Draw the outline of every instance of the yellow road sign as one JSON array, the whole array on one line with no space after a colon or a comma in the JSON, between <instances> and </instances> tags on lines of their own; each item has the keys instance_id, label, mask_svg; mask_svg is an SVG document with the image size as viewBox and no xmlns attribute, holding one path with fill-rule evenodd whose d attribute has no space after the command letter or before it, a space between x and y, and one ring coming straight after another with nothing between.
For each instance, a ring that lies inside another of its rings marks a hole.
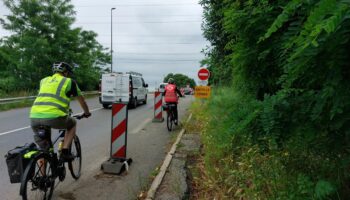
<instances>
[{"instance_id":1,"label":"yellow road sign","mask_svg":"<svg viewBox=\"0 0 350 200\"><path fill-rule=\"evenodd\" d=\"M196 86L195 89L195 94L194 94L196 98L208 98L210 97L210 93L211 89L210 86Z\"/></svg>"}]
</instances>

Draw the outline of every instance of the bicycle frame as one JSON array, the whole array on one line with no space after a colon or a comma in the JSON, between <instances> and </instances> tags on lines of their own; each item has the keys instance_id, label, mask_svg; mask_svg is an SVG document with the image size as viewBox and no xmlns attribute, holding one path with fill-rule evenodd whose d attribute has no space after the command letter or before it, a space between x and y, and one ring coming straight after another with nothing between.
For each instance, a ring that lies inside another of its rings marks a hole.
<instances>
[{"instance_id":1,"label":"bicycle frame","mask_svg":"<svg viewBox=\"0 0 350 200\"><path fill-rule=\"evenodd\" d=\"M48 150L50 151L41 150L40 149L38 153L36 153L36 156L39 156L41 154L45 154L49 155L49 157L53 160L54 166L53 170L52 172L55 178L58 176L58 172L57 174L59 167L64 163L58 159L58 155L57 154L54 150L54 147L57 142L60 138L63 138L66 132L66 130L62 129L63 130L59 130L59 133L57 137L55 138L53 144L52 142L52 147ZM64 168L64 165L63 166Z\"/></svg>"},{"instance_id":2,"label":"bicycle frame","mask_svg":"<svg viewBox=\"0 0 350 200\"><path fill-rule=\"evenodd\" d=\"M38 180L39 182L35 183L36 177L42 175L50 177L50 183L52 179L52 184L54 184L56 178L59 178L59 181L63 181L66 176L66 170L65 161L59 158L58 152L54 150L54 146L60 138L64 138L67 130L65 129L59 129L57 137L51 142L51 147L47 150L42 150L40 149L29 152L23 156L27 159L30 159L29 163L26 168L21 182L20 195L24 198L22 199L27 199L27 185L30 180L32 182L32 186L34 190L41 189L40 187L51 188L49 194L49 199L50 199L54 189L54 185L50 186L46 186L47 183L45 178ZM78 136L75 136L73 140L76 148L78 157L79 157L78 172L75 171L71 161L68 162L68 166L74 179L78 179L80 177L81 163L81 148ZM46 169L48 162L50 166L51 173L47 174ZM78 119L84 118L82 114L81 116L72 116ZM41 127L46 135L45 131L47 131L47 127ZM34 173L31 170L35 169L37 167L38 171ZM40 181L44 181L44 187Z\"/></svg>"},{"instance_id":3,"label":"bicycle frame","mask_svg":"<svg viewBox=\"0 0 350 200\"><path fill-rule=\"evenodd\" d=\"M167 116L166 123L168 131L171 131L173 128L172 129L173 125L173 124L175 120L175 111L176 105L171 104L167 104Z\"/></svg>"}]
</instances>

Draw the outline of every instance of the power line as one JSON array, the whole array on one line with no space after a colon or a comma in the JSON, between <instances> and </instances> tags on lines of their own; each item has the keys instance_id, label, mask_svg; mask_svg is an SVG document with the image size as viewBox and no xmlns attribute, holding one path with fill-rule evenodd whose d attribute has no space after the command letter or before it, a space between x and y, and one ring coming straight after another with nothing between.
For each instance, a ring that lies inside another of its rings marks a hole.
<instances>
[{"instance_id":1,"label":"power line","mask_svg":"<svg viewBox=\"0 0 350 200\"><path fill-rule=\"evenodd\" d=\"M191 55L187 55L191 57L187 57L183 55L180 57L179 57L172 55L165 55L168 57L158 57L162 55L157 55L157 57L155 57L148 55L138 56L140 55L131 56L133 55L125 55L116 53L116 60L120 59L123 60L138 60L155 61L172 61L181 60L179 61L186 60L184 61L193 60L199 60L205 58L203 57ZM143 56L147 56L148 57L143 57Z\"/></svg>"},{"instance_id":2,"label":"power line","mask_svg":"<svg viewBox=\"0 0 350 200\"><path fill-rule=\"evenodd\" d=\"M201 54L200 52L196 53L198 52L194 53L145 53L129 52L115 52L115 54L123 54L138 55L196 55Z\"/></svg>"},{"instance_id":3,"label":"power line","mask_svg":"<svg viewBox=\"0 0 350 200\"><path fill-rule=\"evenodd\" d=\"M196 44L202 44L198 42L198 43L189 42L187 43L188 42L179 43L181 42L177 43L121 43L115 42L117 43L113 43L113 45L115 44L116 46L121 45L181 45ZM100 43L103 44L111 44L109 43Z\"/></svg>"},{"instance_id":4,"label":"power line","mask_svg":"<svg viewBox=\"0 0 350 200\"><path fill-rule=\"evenodd\" d=\"M178 4L125 4L103 5L83 5L75 6L73 7L80 8L97 7L149 7L170 6L200 6L200 4L192 4L194 3L188 4L182 4L176 3Z\"/></svg>"},{"instance_id":5,"label":"power line","mask_svg":"<svg viewBox=\"0 0 350 200\"><path fill-rule=\"evenodd\" d=\"M162 59L146 58L124 58L126 57L122 58L118 58L117 56L116 60L124 60L139 61L197 61L201 59L196 58L198 59Z\"/></svg>"},{"instance_id":6,"label":"power line","mask_svg":"<svg viewBox=\"0 0 350 200\"><path fill-rule=\"evenodd\" d=\"M112 36L119 37L125 36L132 37L193 37L202 36L201 34L197 34L185 35L153 35L137 34L115 34ZM100 36L110 36L110 34L97 34Z\"/></svg>"},{"instance_id":7,"label":"power line","mask_svg":"<svg viewBox=\"0 0 350 200\"><path fill-rule=\"evenodd\" d=\"M116 16L119 18L128 18L132 17L143 18L148 17L152 18L165 17L201 17L202 13L200 13L196 15L155 15L153 14L148 16L142 15L138 16L134 15L118 15L118 13L116 13ZM97 16L91 15L76 15L77 18L77 16L87 18L91 17L92 18L108 18L111 16L107 15L102 15L104 16L96 15Z\"/></svg>"},{"instance_id":8,"label":"power line","mask_svg":"<svg viewBox=\"0 0 350 200\"><path fill-rule=\"evenodd\" d=\"M177 42L207 42L207 40L203 39L205 38L200 36L190 37L159 37L155 36L155 37L135 36L127 36L121 37L123 36L117 36L113 35L113 37L118 39L123 40L126 38L128 39L139 40L141 39L146 42L155 42L152 40L156 40L164 42L168 41ZM98 35L98 37L103 38L107 38L111 36L109 35ZM124 39L121 39L122 38Z\"/></svg>"},{"instance_id":9,"label":"power line","mask_svg":"<svg viewBox=\"0 0 350 200\"><path fill-rule=\"evenodd\" d=\"M176 4L181 3L187 3L190 1L188 0L183 0L183 2L182 2L179 0L172 0L173 2L170 2L171 0L167 0L166 2L171 3L178 3ZM146 1L142 0L136 1L128 0L129 3L143 3ZM160 4L164 2L165 1L157 1L153 2L147 2L150 4ZM75 2L80 0L73 0ZM85 1L86 0L81 0L81 1ZM196 2L198 1L194 1L192 2ZM115 2L115 0L112 1ZM119 0L121 1L123 0ZM90 0L87 0L88 1Z\"/></svg>"},{"instance_id":10,"label":"power line","mask_svg":"<svg viewBox=\"0 0 350 200\"><path fill-rule=\"evenodd\" d=\"M198 22L198 20L196 21L153 21L147 22L139 21L131 22L133 21L129 22L118 22L112 24L149 24L166 23L193 23L204 22L200 20ZM110 24L110 22L78 22L74 24L96 24L100 25L101 24Z\"/></svg>"},{"instance_id":11,"label":"power line","mask_svg":"<svg viewBox=\"0 0 350 200\"><path fill-rule=\"evenodd\" d=\"M117 59L115 60L117 64L124 63L166 63L183 62L199 62L200 60L201 59L195 60L125 60Z\"/></svg>"}]
</instances>

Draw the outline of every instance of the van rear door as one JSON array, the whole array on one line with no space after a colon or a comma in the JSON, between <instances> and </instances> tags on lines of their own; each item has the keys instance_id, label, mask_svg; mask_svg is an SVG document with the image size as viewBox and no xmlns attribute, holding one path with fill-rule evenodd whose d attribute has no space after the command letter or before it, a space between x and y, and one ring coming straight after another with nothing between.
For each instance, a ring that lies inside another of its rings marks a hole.
<instances>
[{"instance_id":1,"label":"van rear door","mask_svg":"<svg viewBox=\"0 0 350 200\"><path fill-rule=\"evenodd\" d=\"M116 101L116 74L104 74L102 75L101 86L101 99L102 103L111 103Z\"/></svg>"},{"instance_id":2,"label":"van rear door","mask_svg":"<svg viewBox=\"0 0 350 200\"><path fill-rule=\"evenodd\" d=\"M119 74L121 75L117 76L116 83L116 87L117 85L115 92L116 90L116 101L121 102L129 103L129 75L125 74Z\"/></svg>"}]
</instances>

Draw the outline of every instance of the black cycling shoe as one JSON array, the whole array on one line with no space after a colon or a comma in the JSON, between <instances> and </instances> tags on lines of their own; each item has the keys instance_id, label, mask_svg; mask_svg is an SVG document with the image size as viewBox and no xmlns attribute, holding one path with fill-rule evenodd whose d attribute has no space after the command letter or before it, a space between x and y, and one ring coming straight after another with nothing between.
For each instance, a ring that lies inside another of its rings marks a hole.
<instances>
[{"instance_id":1,"label":"black cycling shoe","mask_svg":"<svg viewBox=\"0 0 350 200\"><path fill-rule=\"evenodd\" d=\"M75 156L71 154L61 154L60 159L64 162L69 162L74 160Z\"/></svg>"}]
</instances>

